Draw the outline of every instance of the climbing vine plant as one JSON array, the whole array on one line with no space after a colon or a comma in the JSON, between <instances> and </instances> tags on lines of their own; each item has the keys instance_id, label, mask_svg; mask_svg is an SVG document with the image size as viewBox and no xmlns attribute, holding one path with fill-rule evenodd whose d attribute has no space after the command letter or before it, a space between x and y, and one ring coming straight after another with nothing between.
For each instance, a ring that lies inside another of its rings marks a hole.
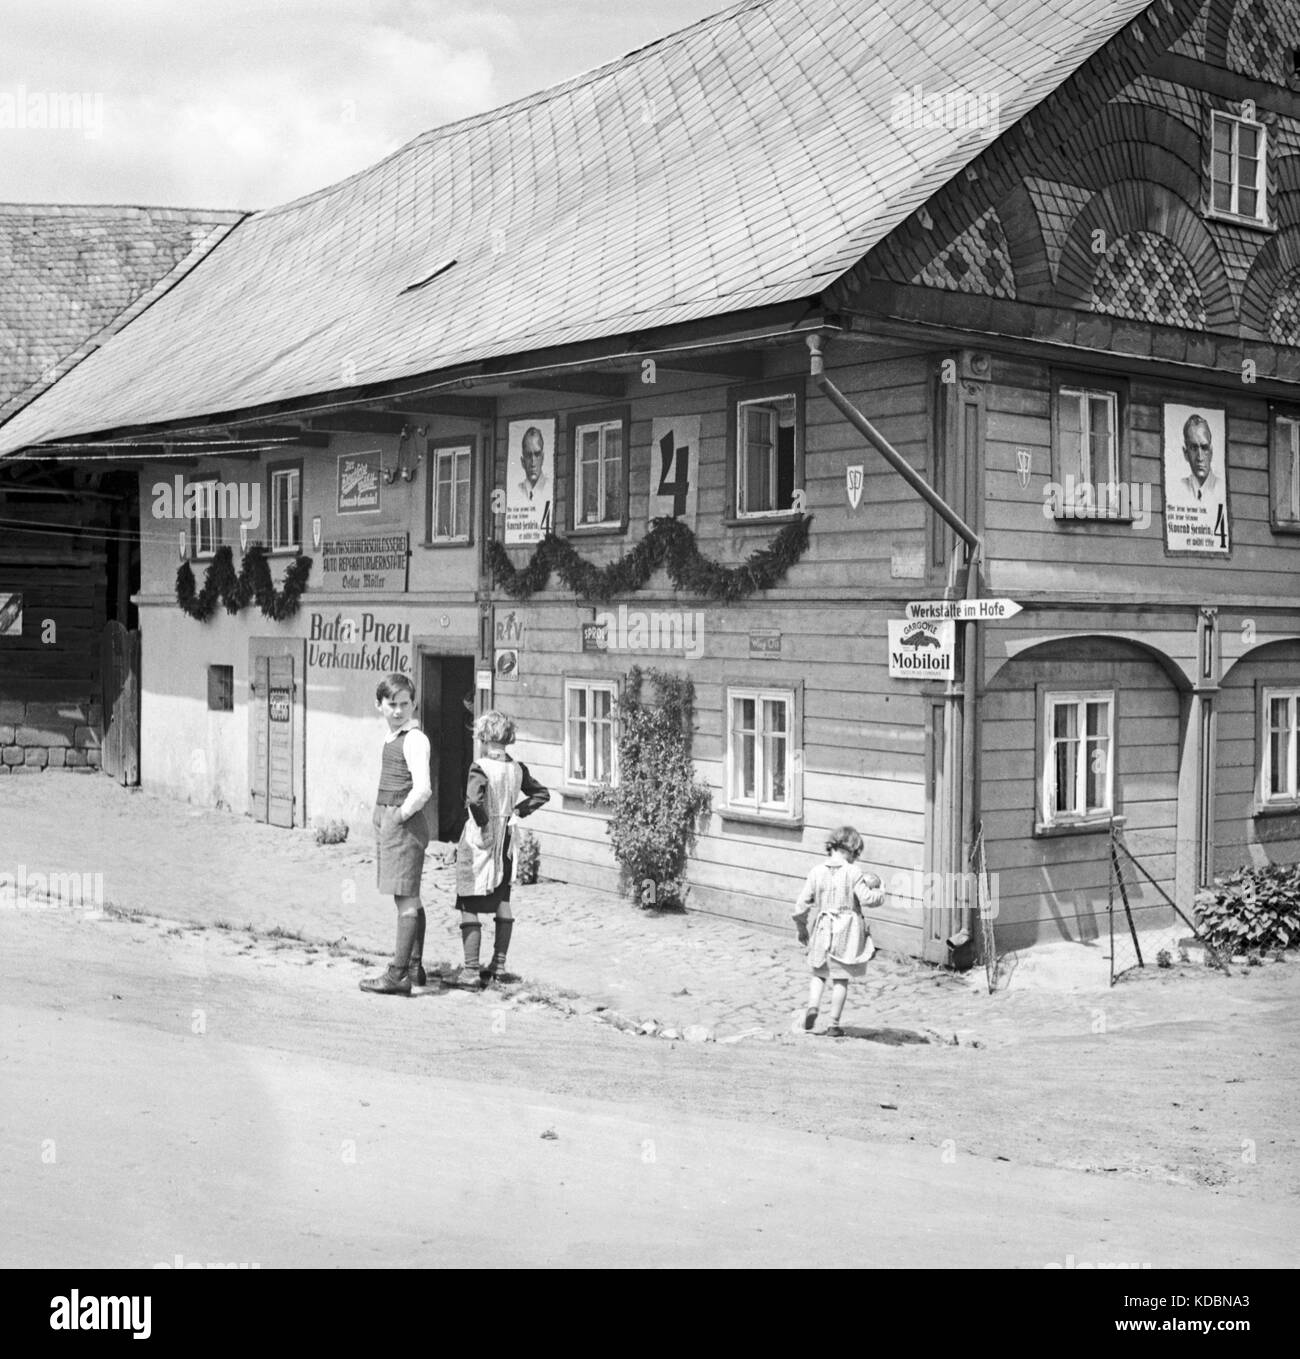
<instances>
[{"instance_id":1,"label":"climbing vine plant","mask_svg":"<svg viewBox=\"0 0 1300 1359\"><path fill-rule=\"evenodd\" d=\"M512 598L526 599L546 587L553 573L581 599L601 602L642 589L657 569L663 565L674 588L700 598L721 602L734 602L778 583L807 550L811 517L804 515L783 527L766 547L757 549L739 566L729 568L702 555L693 532L684 522L668 517L655 519L646 535L618 560L600 568L582 558L566 540L550 534L539 543L525 566L515 568L502 544L494 539L487 544L488 560L497 584Z\"/></svg>"},{"instance_id":2,"label":"climbing vine plant","mask_svg":"<svg viewBox=\"0 0 1300 1359\"><path fill-rule=\"evenodd\" d=\"M613 853L621 868L624 888L640 906L682 905L686 894L685 875L687 861L696 841L700 819L710 811L712 795L708 784L697 779L691 755L694 691L693 681L655 669L630 669L617 708L619 722L617 785L602 784L586 796L587 804L612 808L608 827ZM655 691L648 699L642 692L646 681Z\"/></svg>"},{"instance_id":3,"label":"climbing vine plant","mask_svg":"<svg viewBox=\"0 0 1300 1359\"><path fill-rule=\"evenodd\" d=\"M263 546L255 544L247 548L238 574L234 570L232 549L228 546L220 546L208 567L202 589L197 588L194 574L188 561L182 564L176 576L176 596L179 607L196 621L205 622L212 617L219 601L232 616L255 600L266 617L275 621L284 621L296 615L312 566L312 558L298 554L287 568L282 589L276 590Z\"/></svg>"}]
</instances>

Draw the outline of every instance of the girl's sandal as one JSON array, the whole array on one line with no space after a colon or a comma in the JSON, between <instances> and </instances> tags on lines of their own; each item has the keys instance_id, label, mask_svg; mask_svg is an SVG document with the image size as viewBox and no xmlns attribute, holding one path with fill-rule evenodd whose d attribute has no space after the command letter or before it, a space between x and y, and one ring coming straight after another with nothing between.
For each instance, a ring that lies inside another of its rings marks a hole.
<instances>
[{"instance_id":1,"label":"girl's sandal","mask_svg":"<svg viewBox=\"0 0 1300 1359\"><path fill-rule=\"evenodd\" d=\"M840 1038L844 1036L844 1031L842 1027L838 1025L830 1025L824 1031L824 1036L831 1038Z\"/></svg>"},{"instance_id":2,"label":"girl's sandal","mask_svg":"<svg viewBox=\"0 0 1300 1359\"><path fill-rule=\"evenodd\" d=\"M803 1028L805 1032L811 1032L814 1028L819 1012L816 1008L810 1008L805 1011L803 1022Z\"/></svg>"}]
</instances>

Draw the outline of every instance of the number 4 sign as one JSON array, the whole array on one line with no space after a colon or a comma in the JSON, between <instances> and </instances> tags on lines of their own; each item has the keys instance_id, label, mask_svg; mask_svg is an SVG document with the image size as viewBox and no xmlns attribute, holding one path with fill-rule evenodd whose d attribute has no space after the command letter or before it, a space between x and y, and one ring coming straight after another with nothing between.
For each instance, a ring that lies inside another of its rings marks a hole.
<instances>
[{"instance_id":1,"label":"number 4 sign","mask_svg":"<svg viewBox=\"0 0 1300 1359\"><path fill-rule=\"evenodd\" d=\"M697 472L701 421L699 416L657 417L652 421L649 510L648 517L650 521L660 517L679 518L694 530L697 511Z\"/></svg>"}]
</instances>

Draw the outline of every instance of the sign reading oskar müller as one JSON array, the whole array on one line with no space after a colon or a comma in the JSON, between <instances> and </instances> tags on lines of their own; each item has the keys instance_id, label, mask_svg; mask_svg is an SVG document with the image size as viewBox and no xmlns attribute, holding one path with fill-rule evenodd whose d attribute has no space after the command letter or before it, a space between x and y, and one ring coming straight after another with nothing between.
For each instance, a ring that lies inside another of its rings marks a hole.
<instances>
[{"instance_id":1,"label":"sign reading oskar m\u00fcller","mask_svg":"<svg viewBox=\"0 0 1300 1359\"><path fill-rule=\"evenodd\" d=\"M401 593L407 590L409 555L409 532L396 532L373 536L326 540L322 546L322 590Z\"/></svg>"},{"instance_id":2,"label":"sign reading oskar m\u00fcller","mask_svg":"<svg viewBox=\"0 0 1300 1359\"><path fill-rule=\"evenodd\" d=\"M916 679L951 679L954 673L955 628L952 621L918 620L888 620L889 671L890 677Z\"/></svg>"}]
</instances>

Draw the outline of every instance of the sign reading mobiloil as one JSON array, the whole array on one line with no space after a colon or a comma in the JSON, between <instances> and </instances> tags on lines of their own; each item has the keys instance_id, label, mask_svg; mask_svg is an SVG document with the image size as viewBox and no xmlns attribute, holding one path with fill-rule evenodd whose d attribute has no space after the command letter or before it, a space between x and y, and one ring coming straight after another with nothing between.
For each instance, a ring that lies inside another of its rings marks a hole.
<instances>
[{"instance_id":1,"label":"sign reading mobiloil","mask_svg":"<svg viewBox=\"0 0 1300 1359\"><path fill-rule=\"evenodd\" d=\"M952 621L918 620L888 620L889 672L891 677L918 679L952 679L954 674L955 629Z\"/></svg>"}]
</instances>

